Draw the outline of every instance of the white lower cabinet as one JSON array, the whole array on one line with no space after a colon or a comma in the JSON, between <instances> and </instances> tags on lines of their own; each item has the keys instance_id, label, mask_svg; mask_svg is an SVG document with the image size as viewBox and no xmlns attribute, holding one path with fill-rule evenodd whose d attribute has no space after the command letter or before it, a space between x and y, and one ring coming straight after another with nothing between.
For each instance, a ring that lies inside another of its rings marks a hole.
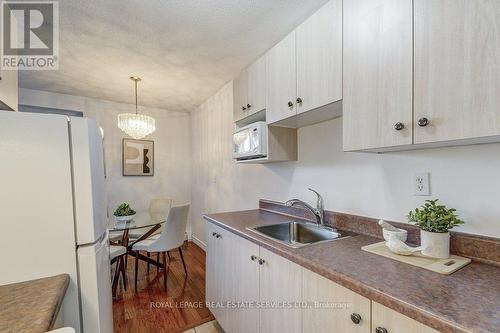
<instances>
[{"instance_id":1,"label":"white lower cabinet","mask_svg":"<svg viewBox=\"0 0 500 333\"><path fill-rule=\"evenodd\" d=\"M296 264L261 247L260 250L260 303L267 306L260 309L260 328L259 332L274 333L279 333L283 332L292 333L301 333L301 310L300 305L302 298L302 267Z\"/></svg>"},{"instance_id":2,"label":"white lower cabinet","mask_svg":"<svg viewBox=\"0 0 500 333\"><path fill-rule=\"evenodd\" d=\"M344 333L370 333L370 300L319 275L306 269L303 269L303 283L302 288L304 307L302 314L302 332L329 333L333 332Z\"/></svg>"},{"instance_id":3,"label":"white lower cabinet","mask_svg":"<svg viewBox=\"0 0 500 333\"><path fill-rule=\"evenodd\" d=\"M212 223L208 223L206 267L206 300L210 303L212 313L226 333L300 333L321 332L348 333L437 333L437 331L397 312L370 300L245 239Z\"/></svg>"},{"instance_id":4,"label":"white lower cabinet","mask_svg":"<svg viewBox=\"0 0 500 333\"><path fill-rule=\"evenodd\" d=\"M372 332L377 333L397 333L401 332L408 333L439 333L438 331L431 328L406 316L401 314L378 303L372 301Z\"/></svg>"}]
</instances>

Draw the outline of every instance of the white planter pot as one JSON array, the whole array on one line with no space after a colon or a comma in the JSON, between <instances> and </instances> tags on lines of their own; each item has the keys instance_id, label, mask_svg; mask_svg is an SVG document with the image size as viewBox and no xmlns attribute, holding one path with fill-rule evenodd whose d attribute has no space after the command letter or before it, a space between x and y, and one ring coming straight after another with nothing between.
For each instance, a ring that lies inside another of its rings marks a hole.
<instances>
[{"instance_id":1,"label":"white planter pot","mask_svg":"<svg viewBox=\"0 0 500 333\"><path fill-rule=\"evenodd\" d=\"M450 254L450 236L449 232L445 233L441 233L429 232L421 230L421 238L422 254L430 257L444 259L448 258Z\"/></svg>"}]
</instances>

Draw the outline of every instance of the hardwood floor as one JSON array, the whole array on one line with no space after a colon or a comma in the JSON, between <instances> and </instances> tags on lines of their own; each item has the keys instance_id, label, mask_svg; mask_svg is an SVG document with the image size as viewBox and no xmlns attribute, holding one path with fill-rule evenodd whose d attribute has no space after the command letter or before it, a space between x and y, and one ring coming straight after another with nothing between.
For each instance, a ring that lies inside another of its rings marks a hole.
<instances>
[{"instance_id":1,"label":"hardwood floor","mask_svg":"<svg viewBox=\"0 0 500 333\"><path fill-rule=\"evenodd\" d=\"M147 272L147 263L139 261L138 288L137 295L134 291L134 258L129 256L127 274L127 291L123 291L123 285L120 281L117 293L117 298L113 302L114 332L125 333L143 333L156 332L160 333L173 332L182 332L214 319L213 315L205 306L205 252L193 242L186 242L182 247L189 275L186 279L178 251L170 251L171 260L167 276L167 292L165 293L163 287L163 271L157 272L157 268L151 265L149 276ZM152 258L156 258L156 254L152 254Z\"/></svg>"}]
</instances>

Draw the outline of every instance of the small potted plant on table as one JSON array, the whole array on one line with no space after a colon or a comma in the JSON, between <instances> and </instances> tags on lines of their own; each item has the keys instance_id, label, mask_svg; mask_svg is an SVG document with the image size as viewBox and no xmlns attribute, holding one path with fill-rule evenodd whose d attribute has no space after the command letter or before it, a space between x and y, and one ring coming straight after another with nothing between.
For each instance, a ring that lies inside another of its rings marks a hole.
<instances>
[{"instance_id":1,"label":"small potted plant on table","mask_svg":"<svg viewBox=\"0 0 500 333\"><path fill-rule=\"evenodd\" d=\"M115 216L116 221L120 223L124 223L132 220L135 216L136 212L131 208L129 204L125 203L123 203L118 206L113 215Z\"/></svg>"},{"instance_id":2,"label":"small potted plant on table","mask_svg":"<svg viewBox=\"0 0 500 333\"><path fill-rule=\"evenodd\" d=\"M449 230L456 226L465 223L459 219L454 208L448 209L446 206L437 204L438 199L434 200L426 200L425 204L419 208L409 212L407 217L410 223L417 225L421 231L421 240L422 254L431 257L445 259L449 257L450 251L449 252L450 237Z\"/></svg>"}]
</instances>

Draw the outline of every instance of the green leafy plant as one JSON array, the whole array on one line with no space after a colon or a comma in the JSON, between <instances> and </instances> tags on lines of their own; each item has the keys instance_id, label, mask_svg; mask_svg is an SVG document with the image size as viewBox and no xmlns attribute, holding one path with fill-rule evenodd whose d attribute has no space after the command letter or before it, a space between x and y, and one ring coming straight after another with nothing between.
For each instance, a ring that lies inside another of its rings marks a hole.
<instances>
[{"instance_id":1,"label":"green leafy plant","mask_svg":"<svg viewBox=\"0 0 500 333\"><path fill-rule=\"evenodd\" d=\"M446 206L437 204L438 199L433 200L426 200L425 204L419 208L409 212L407 217L409 222L418 226L425 231L439 233L445 233L456 226L464 223L465 222L459 219L454 208L448 209Z\"/></svg>"},{"instance_id":2,"label":"green leafy plant","mask_svg":"<svg viewBox=\"0 0 500 333\"><path fill-rule=\"evenodd\" d=\"M121 203L117 208L114 213L114 216L128 216L136 214L136 212L131 208L129 204L125 203Z\"/></svg>"}]
</instances>

